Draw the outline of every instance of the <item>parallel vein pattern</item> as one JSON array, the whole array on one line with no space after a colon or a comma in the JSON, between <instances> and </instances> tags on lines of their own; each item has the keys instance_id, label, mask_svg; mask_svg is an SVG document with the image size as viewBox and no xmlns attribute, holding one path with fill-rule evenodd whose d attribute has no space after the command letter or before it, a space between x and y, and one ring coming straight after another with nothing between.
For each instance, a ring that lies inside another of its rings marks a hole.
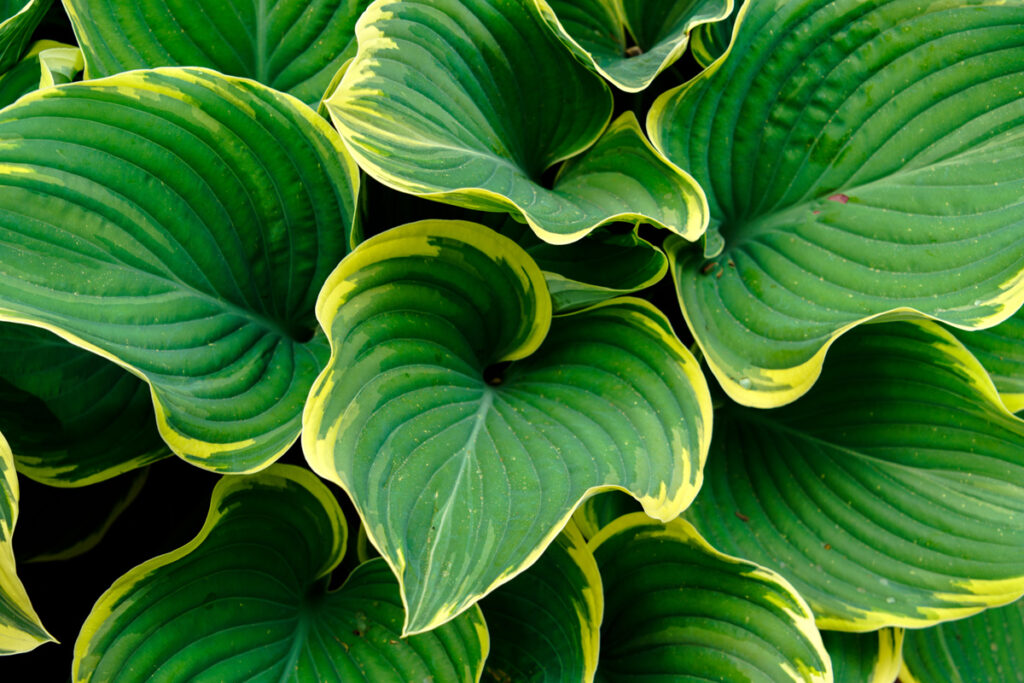
<instances>
[{"instance_id":1,"label":"parallel vein pattern","mask_svg":"<svg viewBox=\"0 0 1024 683\"><path fill-rule=\"evenodd\" d=\"M716 413L715 435L704 488L686 514L715 547L774 568L789 579L812 606L820 627L863 632L885 626L923 627L1006 602L1024 593L1024 422L1007 412L982 367L952 336L933 322L866 325L841 339L833 349L821 380L803 400L769 413L734 406Z\"/></svg>"},{"instance_id":2,"label":"parallel vein pattern","mask_svg":"<svg viewBox=\"0 0 1024 683\"><path fill-rule=\"evenodd\" d=\"M738 681L824 683L833 681L831 665L807 604L782 577L752 562L725 555L712 548L689 524L679 518L663 525L638 512L612 522L590 541L604 585L606 609L601 631L602 645L597 680L613 683L641 680L662 683L681 681Z\"/></svg>"},{"instance_id":3,"label":"parallel vein pattern","mask_svg":"<svg viewBox=\"0 0 1024 683\"><path fill-rule=\"evenodd\" d=\"M546 241L559 244L575 241L598 226L618 219L643 220L695 239L706 227L707 207L700 189L686 173L666 162L647 142L632 114L625 114L605 130L612 112L611 92L600 78L575 61L541 21L531 3L518 0L418 0L398 2L379 0L364 13L357 25L359 51L327 104L333 121L363 170L387 185L411 193L475 209L508 212L521 217ZM574 157L572 164L562 169L552 185L544 173L557 162Z\"/></svg>"},{"instance_id":4,"label":"parallel vein pattern","mask_svg":"<svg viewBox=\"0 0 1024 683\"><path fill-rule=\"evenodd\" d=\"M619 299L552 321L550 302L540 270L516 244L474 223L427 221L394 229L364 243L332 273L318 304L318 317L332 339L332 360L313 388L304 418L303 446L313 470L347 489L365 522L368 535L399 575L408 611L407 632L418 632L448 620L497 586L529 567L558 533L588 490L616 485L633 493L651 515L668 520L683 510L699 489L710 416L710 397L696 363L672 333L666 320L652 306L636 299Z\"/></svg>"},{"instance_id":5,"label":"parallel vein pattern","mask_svg":"<svg viewBox=\"0 0 1024 683\"><path fill-rule=\"evenodd\" d=\"M339 590L327 591L330 574L343 557L346 538L345 519L331 491L307 469L276 465L265 472L246 477L225 477L215 487L207 520L197 537L185 546L140 565L117 580L97 601L76 643L73 676L75 683L173 682L184 680L237 681L405 683L428 680L468 683L478 680L488 645L486 630L478 609L429 634L399 640L402 610L395 578L381 559L358 566Z\"/></svg>"},{"instance_id":6,"label":"parallel vein pattern","mask_svg":"<svg viewBox=\"0 0 1024 683\"><path fill-rule=\"evenodd\" d=\"M304 398L328 351L322 338L313 338L313 302L326 275L357 238L352 230L357 172L331 128L298 101L255 83L196 69L160 69L53 88L25 98L0 114L0 318L36 323L127 368L150 383L161 432L176 453L206 468L242 472L267 465L297 437Z\"/></svg>"},{"instance_id":7,"label":"parallel vein pattern","mask_svg":"<svg viewBox=\"0 0 1024 683\"><path fill-rule=\"evenodd\" d=\"M994 327L978 331L951 330L957 337L984 366L992 378L1004 402L1010 411L1017 413L1024 410L1024 309L1020 309L1015 315Z\"/></svg>"},{"instance_id":8,"label":"parallel vein pattern","mask_svg":"<svg viewBox=\"0 0 1024 683\"><path fill-rule=\"evenodd\" d=\"M708 258L679 240L670 246L680 299L691 328L725 389L735 400L762 408L785 404L805 392L816 378L828 345L843 331L864 320L894 310L918 312L967 329L992 325L1012 314L1024 301L1024 205L1019 201L1024 161L1024 6L992 0L944 0L922 4L911 0L748 2L730 55L720 66L660 98L647 121L654 143L675 163L691 171L708 194L714 230L724 239L725 250Z\"/></svg>"},{"instance_id":9,"label":"parallel vein pattern","mask_svg":"<svg viewBox=\"0 0 1024 683\"><path fill-rule=\"evenodd\" d=\"M196 0L188 3L177 0L143 0L127 3L111 0L63 0L86 58L88 77L96 78L134 69L168 66L191 66L208 67L230 75L248 77L315 105L342 64L355 53L354 24L370 0Z\"/></svg>"}]
</instances>

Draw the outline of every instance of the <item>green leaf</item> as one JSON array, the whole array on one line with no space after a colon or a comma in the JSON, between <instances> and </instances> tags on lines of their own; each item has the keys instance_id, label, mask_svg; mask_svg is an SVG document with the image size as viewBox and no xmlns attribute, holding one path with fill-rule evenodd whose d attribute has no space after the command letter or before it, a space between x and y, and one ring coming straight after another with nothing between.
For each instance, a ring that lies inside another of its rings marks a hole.
<instances>
[{"instance_id":1,"label":"green leaf","mask_svg":"<svg viewBox=\"0 0 1024 683\"><path fill-rule=\"evenodd\" d=\"M26 652L44 643L55 641L46 631L34 610L24 587L17 576L12 541L14 529L17 522L19 488L12 454L6 441L0 434L0 655Z\"/></svg>"},{"instance_id":2,"label":"green leaf","mask_svg":"<svg viewBox=\"0 0 1024 683\"><path fill-rule=\"evenodd\" d=\"M478 609L431 633L400 640L402 613L396 581L382 560L361 564L338 591L326 590L332 571L342 559L346 538L345 520L335 499L326 486L306 469L280 464L256 475L224 477L214 490L207 519L197 537L183 547L142 564L121 577L97 601L75 645L73 680L112 683L196 680L353 681L406 683L419 680L477 681L488 646L487 631Z\"/></svg>"},{"instance_id":3,"label":"green leaf","mask_svg":"<svg viewBox=\"0 0 1024 683\"><path fill-rule=\"evenodd\" d=\"M724 20L698 25L691 34L691 51L698 64L705 68L725 53L730 45L733 32L739 12L743 5L743 0L736 0L731 12Z\"/></svg>"},{"instance_id":4,"label":"green leaf","mask_svg":"<svg viewBox=\"0 0 1024 683\"><path fill-rule=\"evenodd\" d=\"M835 631L822 631L822 638L832 662L835 683L894 683L899 675L902 659L901 655L904 639L904 630L887 628L872 632L860 634Z\"/></svg>"},{"instance_id":5,"label":"green leaf","mask_svg":"<svg viewBox=\"0 0 1024 683\"><path fill-rule=\"evenodd\" d=\"M961 330L953 329L953 333L982 364L988 372L1008 409L1012 412L1018 413L1024 410L1024 309L1020 309L1015 315L994 327L983 330L966 332Z\"/></svg>"},{"instance_id":6,"label":"green leaf","mask_svg":"<svg viewBox=\"0 0 1024 683\"><path fill-rule=\"evenodd\" d=\"M148 384L102 357L75 346L43 329L6 323L0 325L0 430L10 435L10 442L19 471L24 475L52 486L77 486L95 483L153 462L171 454L158 433Z\"/></svg>"},{"instance_id":7,"label":"green leaf","mask_svg":"<svg viewBox=\"0 0 1024 683\"><path fill-rule=\"evenodd\" d=\"M21 59L34 31L48 11L54 0L0 0L0 75L11 68Z\"/></svg>"},{"instance_id":8,"label":"green leaf","mask_svg":"<svg viewBox=\"0 0 1024 683\"><path fill-rule=\"evenodd\" d=\"M87 78L96 78L134 69L168 66L204 66L230 75L251 78L315 106L340 65L355 53L354 24L370 0L293 0L288 2L199 0L187 4L170 0L140 0L127 4L118 0L64 0L86 59Z\"/></svg>"},{"instance_id":9,"label":"green leaf","mask_svg":"<svg viewBox=\"0 0 1024 683\"><path fill-rule=\"evenodd\" d=\"M900 673L901 683L958 683L1019 681L1024 671L1024 602L1018 601L1005 606L987 610L970 618L943 623L931 628L908 632L903 650L903 668Z\"/></svg>"},{"instance_id":10,"label":"green leaf","mask_svg":"<svg viewBox=\"0 0 1024 683\"><path fill-rule=\"evenodd\" d=\"M0 318L43 327L130 370L150 384L161 434L177 455L211 470L238 472L262 468L285 451L298 435L304 397L329 353L324 338L313 335L315 297L327 275L359 236L352 226L358 175L335 133L312 110L292 98L251 81L229 78L207 70L173 68L128 73L106 79L65 85L30 94L0 114Z\"/></svg>"},{"instance_id":11,"label":"green leaf","mask_svg":"<svg viewBox=\"0 0 1024 683\"><path fill-rule=\"evenodd\" d=\"M75 73L70 73L77 65L77 70L81 70L81 53L78 48L49 40L40 40L30 47L21 61L0 77L0 108L7 106L23 95L38 89L56 84L54 78L61 83L71 81Z\"/></svg>"},{"instance_id":12,"label":"green leaf","mask_svg":"<svg viewBox=\"0 0 1024 683\"><path fill-rule=\"evenodd\" d=\"M601 580L595 560L579 530L571 521L532 567L479 602L490 633L492 648L487 660L484 680L499 683L519 682L548 683L592 682L597 665L600 627L603 609Z\"/></svg>"},{"instance_id":13,"label":"green leaf","mask_svg":"<svg viewBox=\"0 0 1024 683\"><path fill-rule=\"evenodd\" d=\"M1020 201L1024 159L1024 5L996 0L940 0L923 5L915 0L770 0L746 4L729 56L688 83L658 98L647 121L653 143L672 161L691 172L707 193L714 227L725 247L714 259L678 239L667 245L684 314L716 377L735 401L757 407L783 406L806 392L819 374L827 348L840 335L863 321L888 314L933 317L965 330L993 325L1013 314L1024 302L1024 205Z\"/></svg>"},{"instance_id":14,"label":"green leaf","mask_svg":"<svg viewBox=\"0 0 1024 683\"><path fill-rule=\"evenodd\" d=\"M619 491L614 490L600 493L585 500L574 513L573 520L585 538L591 539L603 528L620 517L630 513L640 511L640 506L634 498Z\"/></svg>"},{"instance_id":15,"label":"green leaf","mask_svg":"<svg viewBox=\"0 0 1024 683\"><path fill-rule=\"evenodd\" d=\"M653 517L670 520L686 507L699 489L710 418L710 395L695 361L674 335L666 319L645 301L617 299L572 315L551 319L550 300L540 270L517 244L477 224L454 221L425 221L396 228L363 242L331 276L318 301L318 317L332 342L332 359L311 392L304 417L303 448L314 471L346 488L365 522L368 535L399 576L407 609L406 633L421 632L444 622L534 563L589 492L612 487L630 491Z\"/></svg>"},{"instance_id":16,"label":"green leaf","mask_svg":"<svg viewBox=\"0 0 1024 683\"><path fill-rule=\"evenodd\" d=\"M571 245L551 245L537 237L528 227L508 218L499 231L521 246L542 270L551 296L555 314L565 313L592 305L611 298L650 287L662 279L667 271L667 259L661 250L638 236L638 225L626 233L613 232L603 228L596 230L578 242Z\"/></svg>"},{"instance_id":17,"label":"green leaf","mask_svg":"<svg viewBox=\"0 0 1024 683\"><path fill-rule=\"evenodd\" d=\"M701 191L687 174L664 160L650 145L629 112L605 129L612 112L611 92L603 81L572 59L541 21L531 3L507 0L495 3L478 0L413 0L375 3L357 23L358 52L327 104L331 117L361 168L379 181L401 191L475 209L513 212L546 241L559 244L575 241L598 226L618 220L643 220L696 240L706 224L706 207ZM576 156L550 184L544 173L558 161ZM541 106L522 106L524 96Z\"/></svg>"},{"instance_id":18,"label":"green leaf","mask_svg":"<svg viewBox=\"0 0 1024 683\"><path fill-rule=\"evenodd\" d=\"M657 75L677 60L685 50L691 30L701 25L725 19L732 8L732 0L675 0L652 3L647 0L534 0L540 15L575 57L595 70L621 90L635 92L645 89Z\"/></svg>"},{"instance_id":19,"label":"green leaf","mask_svg":"<svg viewBox=\"0 0 1024 683\"><path fill-rule=\"evenodd\" d=\"M687 522L677 519L662 525L639 512L614 521L590 541L604 585L605 617L601 632L602 647L597 680L604 682L645 680L653 683L689 680L754 681L832 681L831 664L807 604L784 578L751 562L725 555L712 548Z\"/></svg>"},{"instance_id":20,"label":"green leaf","mask_svg":"<svg viewBox=\"0 0 1024 683\"><path fill-rule=\"evenodd\" d=\"M803 400L769 413L728 404L716 411L714 439L703 489L687 515L707 539L725 552L753 559L784 574L810 603L821 628L864 632L886 626L922 627L1002 603L1024 594L1024 423L1006 410L982 367L953 336L934 323L921 321L864 326L836 342L820 381Z\"/></svg>"}]
</instances>

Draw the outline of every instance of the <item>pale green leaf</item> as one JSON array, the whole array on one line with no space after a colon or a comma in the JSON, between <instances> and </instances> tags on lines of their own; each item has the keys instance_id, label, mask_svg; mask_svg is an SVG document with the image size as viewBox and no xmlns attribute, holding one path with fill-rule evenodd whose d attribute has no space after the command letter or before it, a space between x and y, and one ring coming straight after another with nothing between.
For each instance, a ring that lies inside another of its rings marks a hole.
<instances>
[{"instance_id":1,"label":"pale green leaf","mask_svg":"<svg viewBox=\"0 0 1024 683\"><path fill-rule=\"evenodd\" d=\"M807 604L783 577L752 562L725 555L712 548L688 523L678 518L664 525L636 512L609 524L590 543L604 583L605 617L601 632L601 654L597 680L606 683L643 680L652 683L672 683L683 681L832 682L831 664Z\"/></svg>"},{"instance_id":2,"label":"pale green leaf","mask_svg":"<svg viewBox=\"0 0 1024 683\"><path fill-rule=\"evenodd\" d=\"M1002 604L1024 593L1024 423L1006 410L983 368L951 334L930 321L865 325L836 342L818 384L800 402L769 412L726 404L716 411L714 437L703 489L686 514L708 540L722 550L772 567L791 581L810 604L821 627L847 631L870 631L886 626L922 627Z\"/></svg>"},{"instance_id":3,"label":"pale green leaf","mask_svg":"<svg viewBox=\"0 0 1024 683\"><path fill-rule=\"evenodd\" d=\"M314 302L325 277L359 237L353 225L358 176L333 129L297 100L249 80L226 77L208 70L171 68L128 73L101 80L69 84L32 93L0 113L0 318L37 325L127 368L150 384L161 434L175 452L195 464L219 471L251 471L268 465L297 439L305 396L328 354L327 342L315 331Z\"/></svg>"},{"instance_id":4,"label":"pale green leaf","mask_svg":"<svg viewBox=\"0 0 1024 683\"><path fill-rule=\"evenodd\" d=\"M729 55L692 81L663 95L651 109L647 127L654 143L670 160L691 172L708 195L712 228L724 242L721 253L708 259L700 248L676 239L667 244L684 314L714 373L733 400L757 407L782 406L806 392L818 376L827 348L839 335L870 318L887 315L932 317L965 329L991 326L1013 314L1024 302L1024 204L1020 200L1024 161L1024 5L996 0L940 0L922 5L918 0L767 0L745 4Z\"/></svg>"},{"instance_id":5,"label":"pale green leaf","mask_svg":"<svg viewBox=\"0 0 1024 683\"><path fill-rule=\"evenodd\" d=\"M358 566L339 590L327 590L328 582L345 549L346 527L340 507L327 487L306 469L281 464L256 475L224 477L214 490L207 520L197 537L183 547L142 564L121 577L98 599L76 642L73 681L103 683L205 681L272 681L398 683L426 680L468 682L478 680L488 648L487 631L478 608L428 634L400 639L402 612L397 584L384 561L377 560Z\"/></svg>"},{"instance_id":6,"label":"pale green leaf","mask_svg":"<svg viewBox=\"0 0 1024 683\"><path fill-rule=\"evenodd\" d=\"M401 191L475 209L510 212L526 221L546 241L559 244L575 241L600 225L618 220L640 220L667 228L694 240L706 226L706 206L702 193L686 173L665 161L648 143L630 112L605 129L612 112L612 95L602 80L574 60L540 20L532 3L506 0L496 3L479 0L377 0L356 24L359 50L327 104L331 117L362 169L381 182ZM555 163L573 157L551 184L544 174Z\"/></svg>"},{"instance_id":7,"label":"pale green leaf","mask_svg":"<svg viewBox=\"0 0 1024 683\"><path fill-rule=\"evenodd\" d=\"M615 487L630 491L651 515L668 520L683 510L699 489L710 416L710 396L694 359L673 334L667 320L650 305L637 299L617 299L552 321L550 301L540 269L518 245L478 224L452 221L424 221L393 229L364 242L332 274L318 302L318 316L332 343L332 359L311 392L304 417L303 448L314 470L348 490L365 523L368 535L399 576L408 613L405 632L421 632L448 620L497 586L528 568L552 541L580 501L595 489Z\"/></svg>"}]
</instances>

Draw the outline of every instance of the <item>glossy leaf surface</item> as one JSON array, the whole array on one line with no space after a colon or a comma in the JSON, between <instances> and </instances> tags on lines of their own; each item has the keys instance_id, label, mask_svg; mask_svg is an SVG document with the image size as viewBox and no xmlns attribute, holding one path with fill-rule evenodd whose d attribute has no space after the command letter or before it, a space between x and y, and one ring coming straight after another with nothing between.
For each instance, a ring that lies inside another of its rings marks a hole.
<instances>
[{"instance_id":1,"label":"glossy leaf surface","mask_svg":"<svg viewBox=\"0 0 1024 683\"><path fill-rule=\"evenodd\" d=\"M575 241L601 224L634 218L659 225L695 240L706 224L706 207L701 192L688 175L666 162L650 146L630 113L605 130L612 111L611 93L602 80L572 59L536 14L532 3L506 0L494 3L483 0L413 0L374 3L357 24L359 51L327 104L331 117L362 169L383 183L402 191L471 208L519 214L545 241L561 244ZM544 174L556 161L577 157L562 169L552 184Z\"/></svg>"},{"instance_id":2,"label":"glossy leaf surface","mask_svg":"<svg viewBox=\"0 0 1024 683\"><path fill-rule=\"evenodd\" d=\"M47 89L26 97L0 113L0 318L36 323L131 370L150 383L161 433L174 451L195 464L214 470L239 472L263 468L297 439L304 396L327 356L327 343L314 335L313 301L326 277L357 237L352 228L358 173L331 128L299 101L255 83L197 69L158 69Z\"/></svg>"},{"instance_id":3,"label":"glossy leaf surface","mask_svg":"<svg viewBox=\"0 0 1024 683\"><path fill-rule=\"evenodd\" d=\"M976 681L1008 682L1024 680L1024 603L1018 601L1008 605L988 610L966 619L943 623L928 629L908 631L904 648L904 661L900 677L901 683L972 683Z\"/></svg>"},{"instance_id":4,"label":"glossy leaf surface","mask_svg":"<svg viewBox=\"0 0 1024 683\"><path fill-rule=\"evenodd\" d=\"M19 471L37 481L58 486L87 485L150 463L171 454L159 434L147 384L110 361L71 344L42 328L0 323L0 430L8 433Z\"/></svg>"},{"instance_id":5,"label":"glossy leaf surface","mask_svg":"<svg viewBox=\"0 0 1024 683\"><path fill-rule=\"evenodd\" d=\"M333 272L318 303L318 316L332 343L332 359L312 390L304 418L303 447L313 470L347 489L366 524L368 535L401 579L408 615L406 632L418 632L442 623L535 562L590 490L614 486L630 491L651 515L668 520L683 510L699 489L710 416L710 398L702 375L661 314L640 299L618 299L554 321L542 273L521 247L482 226L465 222L426 221L395 228L366 241Z\"/></svg>"},{"instance_id":6,"label":"glossy leaf surface","mask_svg":"<svg viewBox=\"0 0 1024 683\"><path fill-rule=\"evenodd\" d=\"M933 322L866 325L836 342L819 384L801 401L771 412L728 406L716 412L715 434L703 489L687 514L706 538L724 551L765 564L787 577L809 602L821 627L862 632L893 624L917 628L1000 604L1024 593L1024 422L1007 412L981 365L951 335Z\"/></svg>"},{"instance_id":7,"label":"glossy leaf surface","mask_svg":"<svg viewBox=\"0 0 1024 683\"><path fill-rule=\"evenodd\" d=\"M533 566L483 599L480 604L491 638L491 650L486 663L484 681L529 681L537 683L584 683L592 681L596 669L603 607L601 580L595 560L579 530L570 522Z\"/></svg>"},{"instance_id":8,"label":"glossy leaf surface","mask_svg":"<svg viewBox=\"0 0 1024 683\"><path fill-rule=\"evenodd\" d=\"M243 0L236 2L201 0L186 3L179 0L137 0L128 4L117 0L63 0L86 56L88 78L97 78L135 69L169 66L204 66L226 74L253 79L294 96L313 106L317 103L337 70L355 51L354 24L370 0Z\"/></svg>"},{"instance_id":9,"label":"glossy leaf surface","mask_svg":"<svg viewBox=\"0 0 1024 683\"><path fill-rule=\"evenodd\" d=\"M53 641L42 625L17 574L12 542L14 529L17 522L19 488L12 455L6 440L0 435L0 655L30 651L41 644Z\"/></svg>"},{"instance_id":10,"label":"glossy leaf surface","mask_svg":"<svg viewBox=\"0 0 1024 683\"><path fill-rule=\"evenodd\" d=\"M691 172L707 193L714 231L725 244L716 256L677 240L668 246L684 314L716 377L734 401L762 408L783 405L805 393L817 378L828 346L842 333L865 320L891 312L932 317L966 329L990 326L1013 314L1024 302L1024 206L1019 200L1024 169L1024 6L1014 2L943 0L922 5L914 0L771 0L747 5L728 58L687 84L662 96L652 108L647 125L655 145L672 161Z\"/></svg>"},{"instance_id":11,"label":"glossy leaf surface","mask_svg":"<svg viewBox=\"0 0 1024 683\"><path fill-rule=\"evenodd\" d=\"M346 536L345 520L330 490L312 474L299 467L279 465L257 475L225 477L215 487L207 520L198 536L185 546L144 563L121 577L99 600L85 624L75 648L74 681L113 683L195 680L362 681L369 683L405 683L416 680L477 681L487 649L487 633L478 609L433 632L407 639L398 638L402 614L396 581L383 560L360 565L337 591L326 590L331 572L342 558Z\"/></svg>"},{"instance_id":12,"label":"glossy leaf surface","mask_svg":"<svg viewBox=\"0 0 1024 683\"><path fill-rule=\"evenodd\" d=\"M707 544L688 523L678 518L664 525L636 512L608 525L590 542L601 573L606 602L598 680L605 682L645 680L654 683L690 680L832 681L829 659L807 604L782 577L749 561L723 555Z\"/></svg>"},{"instance_id":13,"label":"glossy leaf surface","mask_svg":"<svg viewBox=\"0 0 1024 683\"><path fill-rule=\"evenodd\" d=\"M637 92L647 87L659 73L676 61L685 51L691 30L698 26L725 18L731 10L731 0L675 0L653 3L646 0L534 0L543 18L571 52L619 88L627 92Z\"/></svg>"}]
</instances>

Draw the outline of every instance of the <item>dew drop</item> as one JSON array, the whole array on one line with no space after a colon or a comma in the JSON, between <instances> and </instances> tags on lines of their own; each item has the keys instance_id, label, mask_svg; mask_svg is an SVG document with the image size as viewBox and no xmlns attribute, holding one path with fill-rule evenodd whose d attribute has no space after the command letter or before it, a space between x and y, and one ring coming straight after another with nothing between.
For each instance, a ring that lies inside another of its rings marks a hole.
<instances>
[{"instance_id":1,"label":"dew drop","mask_svg":"<svg viewBox=\"0 0 1024 683\"><path fill-rule=\"evenodd\" d=\"M886 599L886 603L891 604L895 603L896 601L894 597L887 597Z\"/></svg>"},{"instance_id":2,"label":"dew drop","mask_svg":"<svg viewBox=\"0 0 1024 683\"><path fill-rule=\"evenodd\" d=\"M745 389L751 389L752 383L750 379L746 377L742 377L738 382L741 387Z\"/></svg>"},{"instance_id":3,"label":"dew drop","mask_svg":"<svg viewBox=\"0 0 1024 683\"><path fill-rule=\"evenodd\" d=\"M884 578L880 578L879 580L881 585L883 586L887 586L890 584L889 583L888 579Z\"/></svg>"}]
</instances>

